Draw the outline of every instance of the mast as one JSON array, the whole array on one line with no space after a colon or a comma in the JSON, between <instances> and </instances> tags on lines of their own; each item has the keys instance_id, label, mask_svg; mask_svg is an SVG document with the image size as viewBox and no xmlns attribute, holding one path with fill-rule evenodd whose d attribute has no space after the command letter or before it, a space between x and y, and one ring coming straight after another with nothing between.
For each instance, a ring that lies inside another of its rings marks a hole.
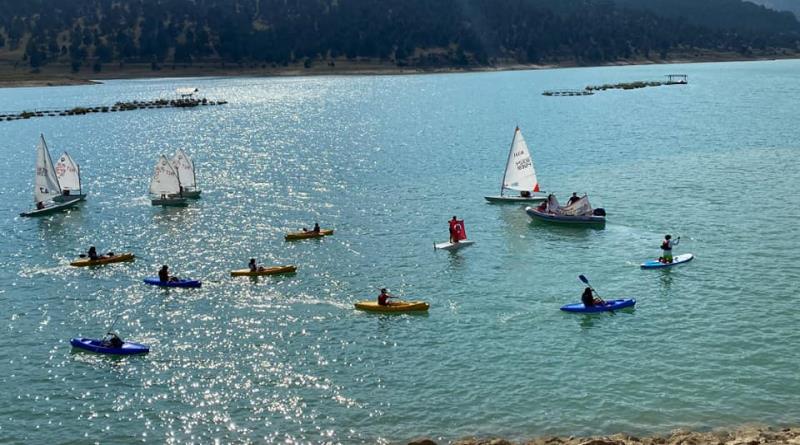
<instances>
[{"instance_id":1,"label":"mast","mask_svg":"<svg viewBox=\"0 0 800 445\"><path fill-rule=\"evenodd\" d=\"M503 177L501 181L501 188L500 195L502 198L505 187L505 181L507 173L508 168L508 164L511 158L512 152L513 154L514 143L517 134L520 130L518 126L515 129L514 137L512 139L506 164Z\"/></svg>"}]
</instances>

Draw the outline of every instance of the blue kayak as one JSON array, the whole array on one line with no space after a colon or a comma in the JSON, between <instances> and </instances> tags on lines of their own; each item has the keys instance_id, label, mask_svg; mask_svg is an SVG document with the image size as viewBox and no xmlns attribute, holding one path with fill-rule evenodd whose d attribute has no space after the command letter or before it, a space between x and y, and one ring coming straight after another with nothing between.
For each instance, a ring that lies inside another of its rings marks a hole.
<instances>
[{"instance_id":1,"label":"blue kayak","mask_svg":"<svg viewBox=\"0 0 800 445\"><path fill-rule=\"evenodd\" d=\"M582 303L568 304L560 308L562 311L580 313L596 313L616 310L631 307L633 307L636 303L636 299L619 299L615 300L606 300L604 305L599 305L586 308Z\"/></svg>"},{"instance_id":2,"label":"blue kayak","mask_svg":"<svg viewBox=\"0 0 800 445\"><path fill-rule=\"evenodd\" d=\"M673 263L663 263L657 260L653 260L642 263L641 266L642 269L652 269L665 268L674 266L686 263L690 261L694 258L693 254L690 253L686 254L678 255L673 257Z\"/></svg>"},{"instance_id":3,"label":"blue kayak","mask_svg":"<svg viewBox=\"0 0 800 445\"><path fill-rule=\"evenodd\" d=\"M176 281L161 282L159 278L155 277L149 277L142 280L147 284L164 287L194 288L200 288L202 283L198 280L187 280L183 279Z\"/></svg>"},{"instance_id":4,"label":"blue kayak","mask_svg":"<svg viewBox=\"0 0 800 445\"><path fill-rule=\"evenodd\" d=\"M74 338L69 342L73 347L91 352L103 354L118 355L122 355L145 354L149 352L149 346L142 344L130 342L123 342L122 347L112 347L104 343L103 339Z\"/></svg>"}]
</instances>

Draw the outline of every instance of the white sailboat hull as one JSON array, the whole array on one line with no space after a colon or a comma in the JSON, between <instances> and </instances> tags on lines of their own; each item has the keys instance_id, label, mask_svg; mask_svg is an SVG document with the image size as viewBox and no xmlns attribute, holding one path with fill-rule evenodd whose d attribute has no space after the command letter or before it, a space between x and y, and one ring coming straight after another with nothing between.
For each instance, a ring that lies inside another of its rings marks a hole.
<instances>
[{"instance_id":1,"label":"white sailboat hull","mask_svg":"<svg viewBox=\"0 0 800 445\"><path fill-rule=\"evenodd\" d=\"M474 244L474 241L470 240L463 240L456 243L448 242L434 244L434 250L440 250L455 251L463 248L468 247Z\"/></svg>"},{"instance_id":2,"label":"white sailboat hull","mask_svg":"<svg viewBox=\"0 0 800 445\"><path fill-rule=\"evenodd\" d=\"M74 195L61 195L53 198L53 201L61 203L75 201L84 201L88 195L84 194L76 194Z\"/></svg>"},{"instance_id":3,"label":"white sailboat hull","mask_svg":"<svg viewBox=\"0 0 800 445\"><path fill-rule=\"evenodd\" d=\"M515 196L485 196L486 200L491 203L519 203L538 202L545 201L548 197L545 195L533 195L529 197Z\"/></svg>"},{"instance_id":4,"label":"white sailboat hull","mask_svg":"<svg viewBox=\"0 0 800 445\"><path fill-rule=\"evenodd\" d=\"M55 203L42 209L37 209L27 212L20 213L20 216L25 217L29 217L42 216L50 214L67 209L76 205L80 200L72 200L62 203Z\"/></svg>"}]
</instances>

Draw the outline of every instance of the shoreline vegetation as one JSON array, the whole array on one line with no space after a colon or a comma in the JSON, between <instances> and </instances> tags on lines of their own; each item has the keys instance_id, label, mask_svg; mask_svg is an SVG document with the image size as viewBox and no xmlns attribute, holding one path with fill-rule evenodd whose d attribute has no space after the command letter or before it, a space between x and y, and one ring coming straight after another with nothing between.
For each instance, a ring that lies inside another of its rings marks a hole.
<instances>
[{"instance_id":1,"label":"shoreline vegetation","mask_svg":"<svg viewBox=\"0 0 800 445\"><path fill-rule=\"evenodd\" d=\"M466 438L454 441L452 445L758 445L781 444L795 445L800 444L800 427L784 428L774 428L759 426L743 426L734 430L692 431L680 429L666 435L659 435L640 437L624 434L617 434L601 436L580 437L576 436L562 437L547 436L521 441L511 441L500 438ZM438 445L445 442L437 442L428 438L420 438L408 442L408 445Z\"/></svg>"},{"instance_id":2,"label":"shoreline vegetation","mask_svg":"<svg viewBox=\"0 0 800 445\"><path fill-rule=\"evenodd\" d=\"M129 64L105 67L100 73L85 69L74 73L67 64L50 64L33 73L28 67L16 67L8 62L0 62L0 88L87 85L101 83L105 80L125 79L199 77L287 77L341 75L401 75L484 72L616 66L724 62L737 62L800 59L800 52L785 52L746 56L733 52L706 52L702 54L680 55L657 60L647 59L629 59L593 65L580 65L573 62L543 64L498 63L494 65L480 66L427 66L423 67L401 66L387 62L338 60L334 62L321 62L308 66L301 64L285 66L254 65L240 66L216 62L171 66L153 70L150 64Z\"/></svg>"}]
</instances>

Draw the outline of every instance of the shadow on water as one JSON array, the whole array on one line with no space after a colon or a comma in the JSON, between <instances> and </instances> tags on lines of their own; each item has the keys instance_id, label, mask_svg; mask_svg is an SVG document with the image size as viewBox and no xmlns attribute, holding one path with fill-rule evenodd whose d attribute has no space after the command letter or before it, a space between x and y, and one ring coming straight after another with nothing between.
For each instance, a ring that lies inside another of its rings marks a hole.
<instances>
[{"instance_id":1,"label":"shadow on water","mask_svg":"<svg viewBox=\"0 0 800 445\"><path fill-rule=\"evenodd\" d=\"M673 280L672 272L672 268L665 268L655 271L659 274L659 278L660 286L661 296L665 297L669 295L669 291L670 291Z\"/></svg>"}]
</instances>

